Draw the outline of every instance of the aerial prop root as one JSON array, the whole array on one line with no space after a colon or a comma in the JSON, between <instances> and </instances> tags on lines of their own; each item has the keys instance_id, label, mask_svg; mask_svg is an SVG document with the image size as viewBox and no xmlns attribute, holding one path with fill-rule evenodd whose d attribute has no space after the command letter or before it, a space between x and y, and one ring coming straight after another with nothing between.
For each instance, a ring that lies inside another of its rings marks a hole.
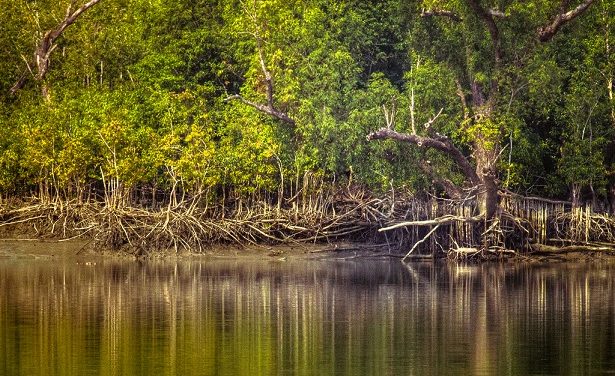
<instances>
[{"instance_id":1,"label":"aerial prop root","mask_svg":"<svg viewBox=\"0 0 615 376\"><path fill-rule=\"evenodd\" d=\"M433 219L406 221L391 224L381 228L377 231L382 232L411 227L432 227L422 238L415 242L411 248L403 258L405 262L418 247L432 237L437 235L439 229L444 226L451 225L463 225L468 224L477 225L484 224L484 231L481 232L480 237L482 241L482 245L477 247L460 247L456 240L451 236L452 247L446 253L458 256L468 257L484 251L489 253L506 254L516 254L517 252L504 247L504 239L508 237L512 234L520 235L522 241L517 246L529 248L529 242L535 232L530 223L522 218L519 218L501 209L497 216L492 219L487 221L484 215L479 215L470 217L453 215L444 215Z\"/></svg>"}]
</instances>

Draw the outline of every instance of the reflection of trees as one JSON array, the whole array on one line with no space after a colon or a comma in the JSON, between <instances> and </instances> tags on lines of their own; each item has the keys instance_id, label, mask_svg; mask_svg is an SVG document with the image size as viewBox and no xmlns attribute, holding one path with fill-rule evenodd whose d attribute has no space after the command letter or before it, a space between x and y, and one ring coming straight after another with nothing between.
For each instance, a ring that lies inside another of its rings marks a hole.
<instances>
[{"instance_id":1,"label":"reflection of trees","mask_svg":"<svg viewBox=\"0 0 615 376\"><path fill-rule=\"evenodd\" d=\"M567 265L543 266L412 264L381 262L234 262L127 263L106 261L97 265L17 263L0 264L0 366L0 374L11 374L14 366L23 374L115 374L306 374L343 373L353 374L444 373L457 369L461 373L557 373L590 370L590 364L603 362L612 368L615 364L608 351L615 345L615 298L613 265Z\"/></svg>"}]
</instances>

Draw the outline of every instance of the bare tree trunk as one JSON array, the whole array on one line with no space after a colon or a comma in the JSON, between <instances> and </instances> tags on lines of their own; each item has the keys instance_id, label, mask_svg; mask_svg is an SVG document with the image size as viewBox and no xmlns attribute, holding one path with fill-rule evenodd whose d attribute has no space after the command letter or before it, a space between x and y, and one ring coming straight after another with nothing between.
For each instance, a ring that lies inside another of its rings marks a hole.
<instances>
[{"instance_id":1,"label":"bare tree trunk","mask_svg":"<svg viewBox=\"0 0 615 376\"><path fill-rule=\"evenodd\" d=\"M576 208L581 206L581 200L580 196L581 192L581 185L577 183L572 183L571 188L571 196L572 206Z\"/></svg>"},{"instance_id":2,"label":"bare tree trunk","mask_svg":"<svg viewBox=\"0 0 615 376\"><path fill-rule=\"evenodd\" d=\"M610 209L610 213L613 215L615 215L615 184L610 184L607 192Z\"/></svg>"},{"instance_id":3,"label":"bare tree trunk","mask_svg":"<svg viewBox=\"0 0 615 376\"><path fill-rule=\"evenodd\" d=\"M488 166L485 166L485 161L487 164L491 163L487 160L477 160L477 169L481 176L481 183L478 189L477 200L479 212L480 215L484 215L486 219L490 219L494 217L497 211L499 204L499 197L498 193L499 187L497 180L496 170Z\"/></svg>"}]
</instances>

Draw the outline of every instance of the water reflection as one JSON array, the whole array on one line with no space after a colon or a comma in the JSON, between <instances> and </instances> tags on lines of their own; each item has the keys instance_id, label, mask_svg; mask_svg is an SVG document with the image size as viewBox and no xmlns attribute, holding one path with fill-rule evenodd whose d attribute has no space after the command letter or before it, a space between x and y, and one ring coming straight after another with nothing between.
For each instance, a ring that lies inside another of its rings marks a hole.
<instances>
[{"instance_id":1,"label":"water reflection","mask_svg":"<svg viewBox=\"0 0 615 376\"><path fill-rule=\"evenodd\" d=\"M95 264L69 261L4 260L0 262L0 374L7 375L175 375L368 374L389 375L410 374L579 374L615 372L615 323L615 265L608 263L541 265L456 265L423 263L404 265L397 261L299 261L277 262L232 261L198 262L123 262L106 260Z\"/></svg>"}]
</instances>

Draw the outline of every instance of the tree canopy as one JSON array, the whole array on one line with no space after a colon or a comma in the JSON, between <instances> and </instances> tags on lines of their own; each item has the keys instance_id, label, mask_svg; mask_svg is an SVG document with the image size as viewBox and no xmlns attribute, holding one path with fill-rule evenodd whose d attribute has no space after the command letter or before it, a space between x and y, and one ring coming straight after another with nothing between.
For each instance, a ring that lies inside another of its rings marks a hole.
<instances>
[{"instance_id":1,"label":"tree canopy","mask_svg":"<svg viewBox=\"0 0 615 376\"><path fill-rule=\"evenodd\" d=\"M612 25L615 20L615 4L606 0L396 0L374 1L342 0L180 0L171 2L146 0L1 0L0 45L0 191L5 195L81 195L110 184L128 194L147 188L196 194L210 191L210 199L227 190L239 195L262 191L277 192L309 175L330 183L356 184L378 192L392 188L458 198L478 188L479 195L497 189L615 206L615 100L613 96L614 67Z\"/></svg>"}]
</instances>

